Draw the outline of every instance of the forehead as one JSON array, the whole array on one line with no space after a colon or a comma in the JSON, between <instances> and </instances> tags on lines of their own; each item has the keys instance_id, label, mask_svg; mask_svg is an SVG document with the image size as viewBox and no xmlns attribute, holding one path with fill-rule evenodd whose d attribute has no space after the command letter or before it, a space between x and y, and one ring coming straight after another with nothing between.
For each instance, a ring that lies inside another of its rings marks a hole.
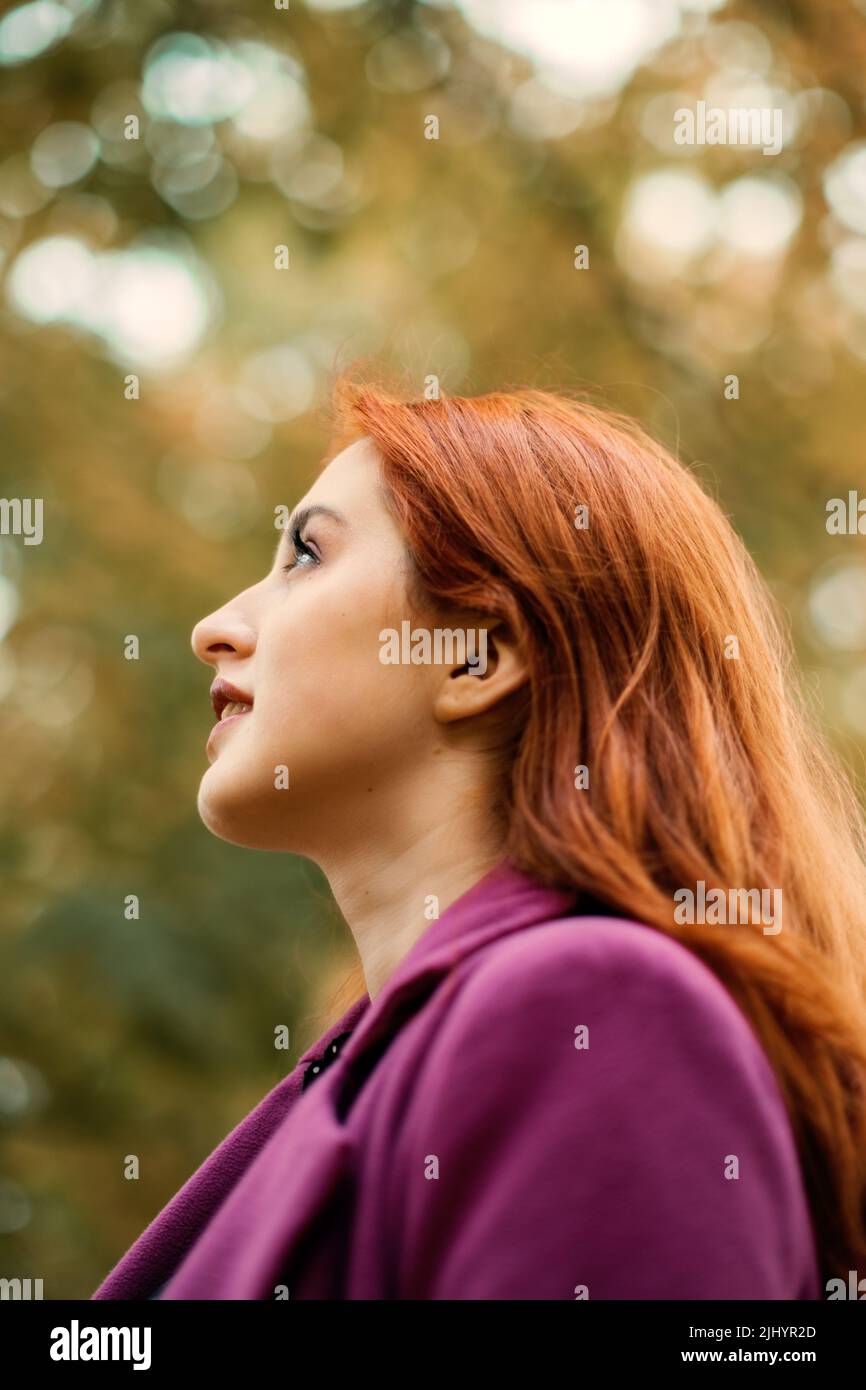
<instances>
[{"instance_id":1,"label":"forehead","mask_svg":"<svg viewBox=\"0 0 866 1390\"><path fill-rule=\"evenodd\" d=\"M348 540L356 539L368 541L373 537L377 544L393 543L404 549L405 543L402 531L394 516L383 484L380 455L372 440L365 437L346 447L329 462L294 509L296 514L310 507L321 506L337 512L345 521Z\"/></svg>"},{"instance_id":2,"label":"forehead","mask_svg":"<svg viewBox=\"0 0 866 1390\"><path fill-rule=\"evenodd\" d=\"M384 499L381 489L380 459L374 444L368 438L362 438L346 447L327 464L303 499L305 505L319 504L331 506L344 513L349 521L359 515L369 516L379 511L384 512Z\"/></svg>"}]
</instances>

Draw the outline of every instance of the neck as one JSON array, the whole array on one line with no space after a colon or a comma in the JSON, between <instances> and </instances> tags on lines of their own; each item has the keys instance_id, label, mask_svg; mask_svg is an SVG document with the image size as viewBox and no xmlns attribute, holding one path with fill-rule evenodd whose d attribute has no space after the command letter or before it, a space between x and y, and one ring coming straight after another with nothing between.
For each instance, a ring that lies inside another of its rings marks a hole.
<instances>
[{"instance_id":1,"label":"neck","mask_svg":"<svg viewBox=\"0 0 866 1390\"><path fill-rule=\"evenodd\" d=\"M368 996L373 1000L416 941L442 913L499 862L505 850L499 836L492 829L490 817L479 818L477 804L471 814L455 812L453 804L439 816L430 816L429 797L418 832L413 834L410 816L395 819L401 831L390 839L371 834L347 851L344 843L338 856L320 861L338 905L350 929L359 952Z\"/></svg>"}]
</instances>

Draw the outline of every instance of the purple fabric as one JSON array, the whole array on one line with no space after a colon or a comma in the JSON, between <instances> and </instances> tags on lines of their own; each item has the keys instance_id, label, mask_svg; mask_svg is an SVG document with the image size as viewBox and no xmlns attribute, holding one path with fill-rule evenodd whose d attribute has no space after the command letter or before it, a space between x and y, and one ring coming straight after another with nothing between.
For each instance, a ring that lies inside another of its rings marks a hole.
<instances>
[{"instance_id":1,"label":"purple fabric","mask_svg":"<svg viewBox=\"0 0 866 1390\"><path fill-rule=\"evenodd\" d=\"M790 1126L772 1070L745 1016L713 974L685 948L645 925L612 917L576 915L568 895L543 887L504 861L441 915L415 943L373 1003L362 997L305 1053L292 1072L227 1136L148 1227L93 1294L94 1299L145 1299L167 1279L161 1298L178 1299L484 1299L673 1298L820 1299L813 1231ZM354 1030L333 1064L303 1093L303 1069L336 1035Z\"/></svg>"}]
</instances>

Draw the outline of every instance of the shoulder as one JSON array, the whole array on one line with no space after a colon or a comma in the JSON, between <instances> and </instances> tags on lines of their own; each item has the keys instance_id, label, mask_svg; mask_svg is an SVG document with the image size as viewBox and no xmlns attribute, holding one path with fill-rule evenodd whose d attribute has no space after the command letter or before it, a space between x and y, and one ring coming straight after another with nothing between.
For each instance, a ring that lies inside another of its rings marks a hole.
<instances>
[{"instance_id":1,"label":"shoulder","mask_svg":"<svg viewBox=\"0 0 866 1390\"><path fill-rule=\"evenodd\" d=\"M685 989L712 992L714 977L685 946L646 924L618 917L574 916L553 921L505 936L476 954L472 975L477 984L494 982L502 986L510 976L516 985L527 984L537 985L548 978L572 983L574 970L579 969L582 977L621 985L639 981L676 984Z\"/></svg>"},{"instance_id":2,"label":"shoulder","mask_svg":"<svg viewBox=\"0 0 866 1390\"><path fill-rule=\"evenodd\" d=\"M411 1287L459 1296L561 1297L577 1283L592 1288L593 1297L695 1297L796 1297L810 1277L810 1226L794 1142L775 1075L750 1022L715 975L684 946L647 926L619 919L574 917L515 932L466 957L444 994L414 1077L415 1091L400 1118L399 1162ZM436 1164L437 1184L416 1182L421 1157ZM443 1273L431 1284L427 1271L430 1246L441 1254ZM520 1247L496 1246L519 1227Z\"/></svg>"},{"instance_id":3,"label":"shoulder","mask_svg":"<svg viewBox=\"0 0 866 1390\"><path fill-rule=\"evenodd\" d=\"M445 1124L485 1124L506 1134L533 1115L557 1120L562 1131L587 1138L606 1122L620 1138L641 1136L640 1143L693 1145L696 1125L721 1144L735 1132L761 1151L768 1168L793 1173L792 1135L778 1080L750 1019L714 973L686 947L648 926L621 919L572 917L515 933L468 958L439 1017L425 1055L422 1109L431 1105L442 1113Z\"/></svg>"},{"instance_id":4,"label":"shoulder","mask_svg":"<svg viewBox=\"0 0 866 1390\"><path fill-rule=\"evenodd\" d=\"M518 1049L542 1038L553 1042L555 1031L572 1019L574 1027L595 1024L599 1043L618 1036L644 1042L664 1035L702 1053L725 1050L758 1067L766 1084L770 1071L750 1023L728 990L707 966L685 946L645 924L620 918L570 917L503 937L467 960L449 1010L447 1028L456 1040L467 1033L506 1031Z\"/></svg>"}]
</instances>

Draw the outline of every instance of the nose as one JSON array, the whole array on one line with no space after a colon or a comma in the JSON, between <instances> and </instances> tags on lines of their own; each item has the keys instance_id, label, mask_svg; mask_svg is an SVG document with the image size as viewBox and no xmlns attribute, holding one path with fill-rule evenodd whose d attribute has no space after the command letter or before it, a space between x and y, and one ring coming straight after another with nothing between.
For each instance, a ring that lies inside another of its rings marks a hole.
<instances>
[{"instance_id":1,"label":"nose","mask_svg":"<svg viewBox=\"0 0 866 1390\"><path fill-rule=\"evenodd\" d=\"M192 649L199 660L216 668L223 654L230 654L240 659L250 657L255 649L255 632L234 600L198 622L192 631L191 640Z\"/></svg>"}]
</instances>

